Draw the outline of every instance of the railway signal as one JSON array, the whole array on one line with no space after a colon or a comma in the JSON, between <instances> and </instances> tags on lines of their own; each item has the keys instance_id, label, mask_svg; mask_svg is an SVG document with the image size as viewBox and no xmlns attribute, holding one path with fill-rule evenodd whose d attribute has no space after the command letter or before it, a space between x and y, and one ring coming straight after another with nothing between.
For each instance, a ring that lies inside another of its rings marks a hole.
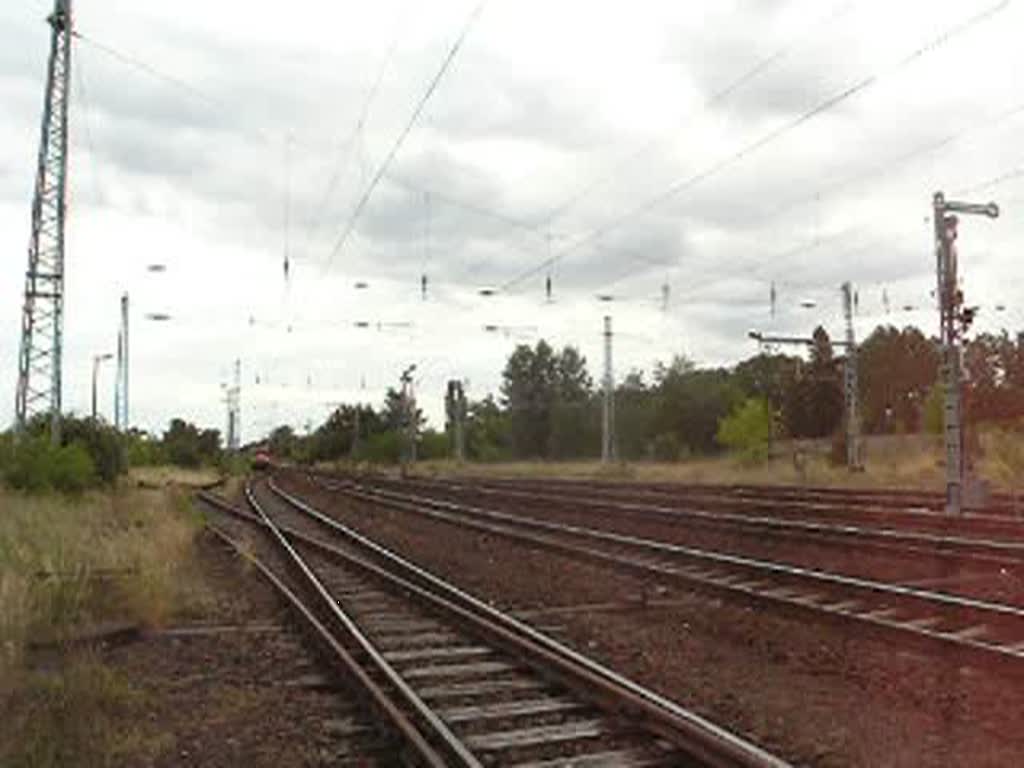
<instances>
[{"instance_id":1,"label":"railway signal","mask_svg":"<svg viewBox=\"0 0 1024 768\"><path fill-rule=\"evenodd\" d=\"M937 293L940 315L941 373L944 384L945 395L943 408L946 469L946 511L951 514L961 514L966 483L962 410L961 342L973 319L973 310L964 306L963 294L959 286L958 269L958 255L956 247L959 220L956 214L980 215L995 219L999 214L999 207L993 202L982 204L946 200L941 190L933 195L933 216L937 279Z\"/></svg>"}]
</instances>

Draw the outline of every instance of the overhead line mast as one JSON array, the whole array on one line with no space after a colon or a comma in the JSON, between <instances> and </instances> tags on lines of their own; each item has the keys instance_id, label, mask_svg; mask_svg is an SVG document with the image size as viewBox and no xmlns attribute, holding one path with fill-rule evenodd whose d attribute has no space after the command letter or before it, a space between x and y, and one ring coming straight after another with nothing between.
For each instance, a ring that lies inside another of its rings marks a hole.
<instances>
[{"instance_id":1,"label":"overhead line mast","mask_svg":"<svg viewBox=\"0 0 1024 768\"><path fill-rule=\"evenodd\" d=\"M72 17L70 0L55 0L54 9L48 19L51 29L51 40L32 214L32 224L25 281L15 412L15 428L22 433L32 417L44 413L49 413L51 440L60 442L61 430L66 192L67 188L68 111L71 64Z\"/></svg>"}]
</instances>

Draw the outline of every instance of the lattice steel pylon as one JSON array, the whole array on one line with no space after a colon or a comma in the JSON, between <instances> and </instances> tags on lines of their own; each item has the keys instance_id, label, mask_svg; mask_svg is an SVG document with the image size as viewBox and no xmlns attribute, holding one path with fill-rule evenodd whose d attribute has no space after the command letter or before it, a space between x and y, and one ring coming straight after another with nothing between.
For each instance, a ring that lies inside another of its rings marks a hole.
<instances>
[{"instance_id":1,"label":"lattice steel pylon","mask_svg":"<svg viewBox=\"0 0 1024 768\"><path fill-rule=\"evenodd\" d=\"M49 412L52 441L59 442L61 425L65 239L68 145L68 105L71 62L72 17L70 0L55 0L54 10L48 19L51 29L51 40L36 181L32 209L32 228L28 252L28 266L25 282L15 413L17 431L22 431L33 416Z\"/></svg>"}]
</instances>

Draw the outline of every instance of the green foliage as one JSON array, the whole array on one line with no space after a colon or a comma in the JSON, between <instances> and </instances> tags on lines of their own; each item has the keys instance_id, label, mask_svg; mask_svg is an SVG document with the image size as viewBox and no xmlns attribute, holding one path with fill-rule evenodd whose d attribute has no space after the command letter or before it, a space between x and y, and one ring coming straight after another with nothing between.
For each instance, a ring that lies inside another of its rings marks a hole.
<instances>
[{"instance_id":1,"label":"green foliage","mask_svg":"<svg viewBox=\"0 0 1024 768\"><path fill-rule=\"evenodd\" d=\"M401 455L402 443L400 434L395 431L388 431L372 435L362 443L357 455L358 459L381 464L396 464L400 461Z\"/></svg>"},{"instance_id":2,"label":"green foliage","mask_svg":"<svg viewBox=\"0 0 1024 768\"><path fill-rule=\"evenodd\" d=\"M915 432L922 428L923 404L936 379L939 357L935 344L924 336L917 328L909 327L899 330L892 326L877 327L860 345L858 352L859 374L859 392L863 428L870 433L889 433L901 430Z\"/></svg>"},{"instance_id":3,"label":"green foliage","mask_svg":"<svg viewBox=\"0 0 1024 768\"><path fill-rule=\"evenodd\" d=\"M163 446L168 460L175 465L188 468L197 468L205 464L216 465L221 455L219 431L214 429L200 429L194 425L176 417L172 420L162 439Z\"/></svg>"},{"instance_id":4,"label":"green foliage","mask_svg":"<svg viewBox=\"0 0 1024 768\"><path fill-rule=\"evenodd\" d=\"M570 345L558 353L542 339L532 348L527 345L518 345L510 356L503 371L502 398L508 417L508 434L513 452L518 457L562 458L581 455L589 446L588 423L592 417L590 406L592 381L586 369L586 359Z\"/></svg>"},{"instance_id":5,"label":"green foliage","mask_svg":"<svg viewBox=\"0 0 1024 768\"><path fill-rule=\"evenodd\" d=\"M760 464L768 459L771 434L771 411L767 401L757 398L748 398L728 416L720 420L716 437L718 442L738 455L745 464Z\"/></svg>"},{"instance_id":6,"label":"green foliage","mask_svg":"<svg viewBox=\"0 0 1024 768\"><path fill-rule=\"evenodd\" d=\"M616 390L616 424L618 443L618 456L624 460L648 459L652 451L651 438L656 423L657 407L652 390L645 384L642 371L632 370Z\"/></svg>"},{"instance_id":7,"label":"green foliage","mask_svg":"<svg viewBox=\"0 0 1024 768\"><path fill-rule=\"evenodd\" d=\"M795 379L786 390L782 404L783 418L788 434L795 438L820 438L832 435L839 426L843 418L844 400L842 385L842 362L834 358L828 335L820 325L814 332L810 360L807 364L800 367Z\"/></svg>"},{"instance_id":8,"label":"green foliage","mask_svg":"<svg viewBox=\"0 0 1024 768\"><path fill-rule=\"evenodd\" d=\"M466 447L467 457L475 461L491 462L512 458L510 439L510 421L509 414L501 409L493 396L489 395L482 400L469 403L466 424Z\"/></svg>"},{"instance_id":9,"label":"green foliage","mask_svg":"<svg viewBox=\"0 0 1024 768\"><path fill-rule=\"evenodd\" d=\"M3 764L15 768L55 768L69 765L98 767L121 764L148 751L155 751L156 743L147 744L137 725L130 725L144 708L140 695L124 677L94 658L75 658L55 672L35 673L27 676L11 723L11 737L0 751Z\"/></svg>"},{"instance_id":10,"label":"green foliage","mask_svg":"<svg viewBox=\"0 0 1024 768\"><path fill-rule=\"evenodd\" d=\"M168 463L167 453L162 442L145 432L132 430L122 436L125 455L125 461L128 467L144 467L157 466Z\"/></svg>"},{"instance_id":11,"label":"green foliage","mask_svg":"<svg viewBox=\"0 0 1024 768\"><path fill-rule=\"evenodd\" d=\"M680 449L692 454L704 454L716 452L719 447L716 438L719 420L729 414L743 399L743 395L727 369L699 369L685 358L678 356L668 366L659 364L655 371L656 422L659 430L673 432ZM655 454L662 450L655 446Z\"/></svg>"},{"instance_id":12,"label":"green foliage","mask_svg":"<svg viewBox=\"0 0 1024 768\"><path fill-rule=\"evenodd\" d=\"M36 493L53 490L70 494L78 494L98 484L98 476L95 465L87 449L80 443L62 446L53 446L47 436L28 436L7 450L1 467L4 481L13 489Z\"/></svg>"},{"instance_id":13,"label":"green foliage","mask_svg":"<svg viewBox=\"0 0 1024 768\"><path fill-rule=\"evenodd\" d=\"M62 437L65 445L78 445L83 447L95 468L96 477L102 485L111 485L128 468L122 436L112 427L98 420L67 417L63 420ZM76 464L74 456L67 456L64 463ZM84 470L81 460L77 460L78 468L70 470L80 472Z\"/></svg>"},{"instance_id":14,"label":"green foliage","mask_svg":"<svg viewBox=\"0 0 1024 768\"><path fill-rule=\"evenodd\" d=\"M444 433L432 429L428 429L420 434L417 453L419 459L426 460L435 460L449 458L451 451L451 447L449 437Z\"/></svg>"},{"instance_id":15,"label":"green foliage","mask_svg":"<svg viewBox=\"0 0 1024 768\"><path fill-rule=\"evenodd\" d=\"M682 456L682 446L676 434L672 432L665 432L659 434L653 438L652 445L652 450L654 458L659 461L678 461Z\"/></svg>"}]
</instances>

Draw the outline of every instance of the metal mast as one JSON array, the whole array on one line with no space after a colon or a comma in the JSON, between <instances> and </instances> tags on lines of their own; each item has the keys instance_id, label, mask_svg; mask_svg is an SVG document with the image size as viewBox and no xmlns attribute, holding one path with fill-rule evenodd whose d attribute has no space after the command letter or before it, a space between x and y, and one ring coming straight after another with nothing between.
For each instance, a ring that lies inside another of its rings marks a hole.
<instances>
[{"instance_id":1,"label":"metal mast","mask_svg":"<svg viewBox=\"0 0 1024 768\"><path fill-rule=\"evenodd\" d=\"M227 424L226 445L228 452L235 453L240 449L241 442L240 437L241 430L240 419L241 373L241 359L236 359L234 366L234 380L232 385L228 387L226 393L227 415Z\"/></svg>"},{"instance_id":2,"label":"metal mast","mask_svg":"<svg viewBox=\"0 0 1024 768\"><path fill-rule=\"evenodd\" d=\"M861 452L860 429L860 419L858 411L858 381L857 348L853 323L853 292L850 282L844 282L841 287L845 322L846 340L845 338L846 354L844 369L844 391L846 410L846 439L847 467L852 471L861 471L863 467Z\"/></svg>"},{"instance_id":3,"label":"metal mast","mask_svg":"<svg viewBox=\"0 0 1024 768\"><path fill-rule=\"evenodd\" d=\"M36 179L32 210L32 226L25 283L15 413L17 431L23 431L30 419L40 413L50 413L51 440L59 443L61 430L64 274L68 131L68 103L70 76L72 23L71 0L55 0L54 10L48 19L51 29L51 41Z\"/></svg>"},{"instance_id":4,"label":"metal mast","mask_svg":"<svg viewBox=\"0 0 1024 768\"><path fill-rule=\"evenodd\" d=\"M614 407L614 382L612 362L612 321L611 316L604 316L604 365L603 388L602 431L602 452L601 457L602 463L608 463L616 460L615 418Z\"/></svg>"},{"instance_id":5,"label":"metal mast","mask_svg":"<svg viewBox=\"0 0 1024 768\"><path fill-rule=\"evenodd\" d=\"M452 434L455 460L460 464L465 461L465 421L467 413L467 406L463 384L461 380L450 380L447 386L446 407L449 424Z\"/></svg>"},{"instance_id":6,"label":"metal mast","mask_svg":"<svg viewBox=\"0 0 1024 768\"><path fill-rule=\"evenodd\" d=\"M117 352L117 374L115 386L115 425L118 429L127 431L129 427L129 294L124 293L121 298L120 308L121 312Z\"/></svg>"},{"instance_id":7,"label":"metal mast","mask_svg":"<svg viewBox=\"0 0 1024 768\"><path fill-rule=\"evenodd\" d=\"M996 203L979 204L946 200L942 192L936 192L933 197L933 214L937 275L937 296L940 312L940 338L942 354L941 372L944 384L944 436L946 460L946 512L957 515L962 511L965 482L964 441L962 417L961 340L973 314L963 306L963 296L959 286L956 242L958 221L956 213L979 215L995 218L1000 214Z\"/></svg>"}]
</instances>

